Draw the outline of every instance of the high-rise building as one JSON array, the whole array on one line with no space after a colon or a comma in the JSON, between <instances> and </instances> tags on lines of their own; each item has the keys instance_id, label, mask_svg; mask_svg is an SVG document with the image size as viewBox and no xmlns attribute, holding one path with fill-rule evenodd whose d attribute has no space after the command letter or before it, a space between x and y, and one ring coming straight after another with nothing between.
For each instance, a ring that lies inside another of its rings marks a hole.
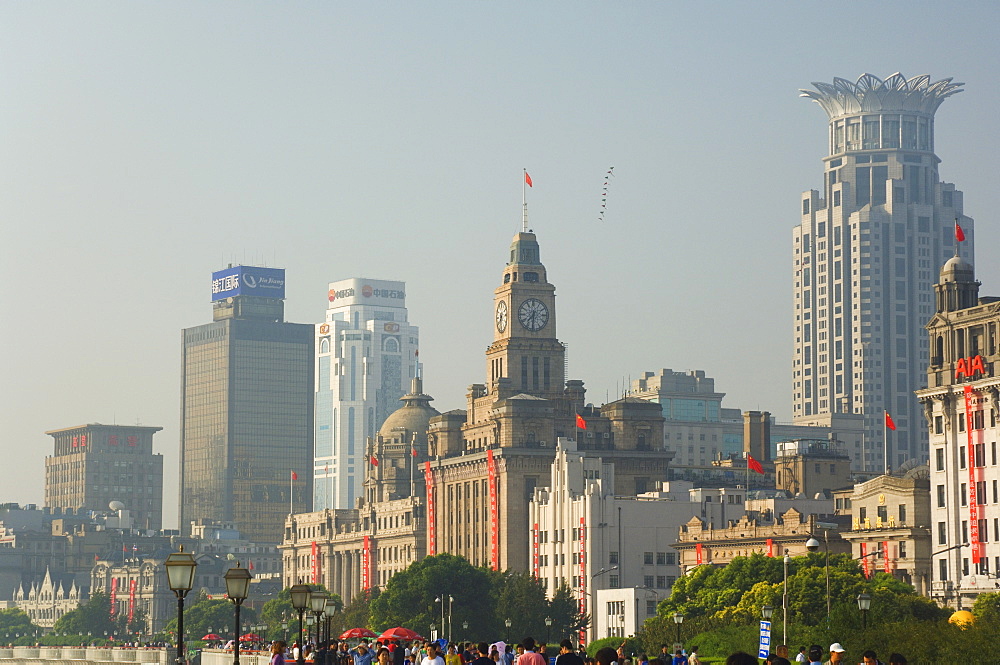
<instances>
[{"instance_id":1,"label":"high-rise building","mask_svg":"<svg viewBox=\"0 0 1000 665\"><path fill-rule=\"evenodd\" d=\"M368 458L367 440L375 437L385 419L400 407L400 399L408 390L417 372L418 328L407 322L404 282L352 278L330 283L328 297L329 304L324 323L316 325L316 407L313 505L317 511L326 508L353 508L361 490Z\"/></svg>"},{"instance_id":2,"label":"high-rise building","mask_svg":"<svg viewBox=\"0 0 1000 665\"><path fill-rule=\"evenodd\" d=\"M963 215L963 195L953 184L940 181L934 141L934 114L944 99L960 91L961 84L947 79L935 82L925 75L907 79L898 73L883 80L866 73L855 83L837 78L832 84L814 83L816 90L802 90L802 95L817 102L829 115L829 149L824 161L823 188L802 194L800 223L793 230L794 288L793 417L797 424L826 425L839 414L855 413L864 415L864 471L882 471L911 459L926 460L928 440L913 391L924 384L929 349L923 327L934 311L933 281L938 266L956 252L954 230L957 219L968 238L957 251L968 260L973 256L973 221ZM884 426L887 411L897 428L893 433Z\"/></svg>"},{"instance_id":3,"label":"high-rise building","mask_svg":"<svg viewBox=\"0 0 1000 665\"><path fill-rule=\"evenodd\" d=\"M935 285L936 311L926 327L931 354L927 369L925 388L917 391L930 437L930 536L931 596L941 604L968 610L979 594L995 592L1000 566L1000 490L998 484L997 436L1000 431L1000 297L981 297L972 264L957 256L948 260L941 269L939 283Z\"/></svg>"},{"instance_id":4,"label":"high-rise building","mask_svg":"<svg viewBox=\"0 0 1000 665\"><path fill-rule=\"evenodd\" d=\"M120 502L131 517L131 526L138 529L159 530L162 526L163 455L153 453L152 438L162 427L104 425L95 423L45 432L54 438L54 453L45 459L45 506L52 508L108 512L112 502Z\"/></svg>"},{"instance_id":5,"label":"high-rise building","mask_svg":"<svg viewBox=\"0 0 1000 665\"><path fill-rule=\"evenodd\" d=\"M283 322L284 270L237 265L212 274L213 322L183 330L180 481L180 525L183 533L189 533L192 520L211 520L234 523L244 537L256 543L279 543L286 514L307 510L312 502L310 465L313 451L313 326Z\"/></svg>"}]
</instances>

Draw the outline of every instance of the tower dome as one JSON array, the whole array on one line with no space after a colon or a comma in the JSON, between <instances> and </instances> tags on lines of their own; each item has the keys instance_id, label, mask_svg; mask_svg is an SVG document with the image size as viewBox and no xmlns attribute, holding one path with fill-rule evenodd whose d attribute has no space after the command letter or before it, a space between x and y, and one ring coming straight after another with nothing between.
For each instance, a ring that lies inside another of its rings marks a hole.
<instances>
[{"instance_id":1,"label":"tower dome","mask_svg":"<svg viewBox=\"0 0 1000 665\"><path fill-rule=\"evenodd\" d=\"M938 283L934 285L937 312L946 312L975 307L978 303L978 296L980 283L976 281L973 266L963 258L957 255L952 257L942 266Z\"/></svg>"},{"instance_id":2,"label":"tower dome","mask_svg":"<svg viewBox=\"0 0 1000 665\"><path fill-rule=\"evenodd\" d=\"M940 280L942 283L949 282L970 282L975 281L974 274L974 269L971 263L957 255L950 258L942 267L940 273Z\"/></svg>"},{"instance_id":3,"label":"tower dome","mask_svg":"<svg viewBox=\"0 0 1000 665\"><path fill-rule=\"evenodd\" d=\"M411 383L411 391L399 399L405 404L386 418L379 431L378 435L384 442L403 443L411 443L415 434L416 440L425 450L427 428L431 418L441 414L430 405L432 397L422 393L422 379L416 376Z\"/></svg>"}]
</instances>

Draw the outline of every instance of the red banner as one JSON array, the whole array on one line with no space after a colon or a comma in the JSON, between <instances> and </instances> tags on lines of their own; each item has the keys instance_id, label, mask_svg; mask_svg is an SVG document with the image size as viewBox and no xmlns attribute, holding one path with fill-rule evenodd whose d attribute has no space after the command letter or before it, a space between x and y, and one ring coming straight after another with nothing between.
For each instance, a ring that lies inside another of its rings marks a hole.
<instances>
[{"instance_id":1,"label":"red banner","mask_svg":"<svg viewBox=\"0 0 1000 665\"><path fill-rule=\"evenodd\" d=\"M109 612L111 617L114 617L116 615L117 607L117 600L118 578L113 577L111 581L110 604L110 608Z\"/></svg>"},{"instance_id":2,"label":"red banner","mask_svg":"<svg viewBox=\"0 0 1000 665\"><path fill-rule=\"evenodd\" d=\"M700 566L703 562L703 548L702 543L696 543L696 564Z\"/></svg>"},{"instance_id":3,"label":"red banner","mask_svg":"<svg viewBox=\"0 0 1000 665\"><path fill-rule=\"evenodd\" d=\"M863 572L866 579L870 577L870 572L869 561L867 555L867 543L860 543L860 549L862 565Z\"/></svg>"},{"instance_id":4,"label":"red banner","mask_svg":"<svg viewBox=\"0 0 1000 665\"><path fill-rule=\"evenodd\" d=\"M982 555L982 548L979 530L980 519L979 504L977 493L977 482L978 478L975 453L977 445L984 445L984 430L975 428L975 411L982 411L982 399L976 399L980 396L971 386L965 385L964 392L969 480L968 486L969 520L969 530L972 561L974 565L979 565Z\"/></svg>"},{"instance_id":5,"label":"red banner","mask_svg":"<svg viewBox=\"0 0 1000 665\"><path fill-rule=\"evenodd\" d=\"M362 574L362 590L367 590L371 588L370 582L371 576L371 538L367 535L363 537L361 574Z\"/></svg>"},{"instance_id":6,"label":"red banner","mask_svg":"<svg viewBox=\"0 0 1000 665\"><path fill-rule=\"evenodd\" d=\"M533 524L532 533L532 574L536 579L540 577L539 546L539 526L537 522Z\"/></svg>"},{"instance_id":7,"label":"red banner","mask_svg":"<svg viewBox=\"0 0 1000 665\"><path fill-rule=\"evenodd\" d=\"M772 557L774 556L773 549L773 539L769 538L766 540L767 550L767 555L768 557Z\"/></svg>"},{"instance_id":8,"label":"red banner","mask_svg":"<svg viewBox=\"0 0 1000 665\"><path fill-rule=\"evenodd\" d=\"M891 573L891 560L888 541L884 541L882 544L883 551L884 565L884 572L888 574Z\"/></svg>"},{"instance_id":9,"label":"red banner","mask_svg":"<svg viewBox=\"0 0 1000 665\"><path fill-rule=\"evenodd\" d=\"M318 584L320 580L318 545L316 541L313 541L311 545L311 579L313 584Z\"/></svg>"},{"instance_id":10,"label":"red banner","mask_svg":"<svg viewBox=\"0 0 1000 665\"><path fill-rule=\"evenodd\" d=\"M499 521L498 506L496 465L492 448L487 451L487 465L489 490L490 520L490 565L493 570L499 570Z\"/></svg>"},{"instance_id":11,"label":"red banner","mask_svg":"<svg viewBox=\"0 0 1000 665\"><path fill-rule=\"evenodd\" d=\"M580 575L579 586L580 590L579 601L579 612L582 617L587 614L586 598L587 584L586 551L586 525L585 518L581 516L579 522L579 532L578 536L579 544L579 567ZM586 643L586 630L580 629L580 644Z\"/></svg>"},{"instance_id":12,"label":"red banner","mask_svg":"<svg viewBox=\"0 0 1000 665\"><path fill-rule=\"evenodd\" d=\"M430 461L425 461L425 478L427 509L427 526L428 530L427 539L427 552L428 556L436 555L436 531L435 508L435 483Z\"/></svg>"},{"instance_id":13,"label":"red banner","mask_svg":"<svg viewBox=\"0 0 1000 665\"><path fill-rule=\"evenodd\" d=\"M128 624L131 625L134 616L135 602L135 597L137 581L133 579L134 580L130 580L129 589L128 619Z\"/></svg>"}]
</instances>

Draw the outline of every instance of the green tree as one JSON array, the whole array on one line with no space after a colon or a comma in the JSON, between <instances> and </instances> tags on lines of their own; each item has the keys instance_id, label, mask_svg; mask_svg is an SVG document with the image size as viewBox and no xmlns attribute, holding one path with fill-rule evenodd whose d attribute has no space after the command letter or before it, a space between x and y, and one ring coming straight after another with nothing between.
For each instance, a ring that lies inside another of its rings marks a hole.
<instances>
[{"instance_id":1,"label":"green tree","mask_svg":"<svg viewBox=\"0 0 1000 665\"><path fill-rule=\"evenodd\" d=\"M203 593L196 597L195 603L186 604L184 611L184 630L186 640L191 641L199 640L206 634L213 632L227 639L232 637L235 624L235 606L230 600L210 599ZM257 612L244 606L241 610L241 634L245 634L249 624L257 620ZM164 632L177 632L177 620L175 615L164 627Z\"/></svg>"},{"instance_id":2,"label":"green tree","mask_svg":"<svg viewBox=\"0 0 1000 665\"><path fill-rule=\"evenodd\" d=\"M980 594L976 599L971 610L977 621L983 623L1000 623L1000 592L987 593Z\"/></svg>"},{"instance_id":3,"label":"green tree","mask_svg":"<svg viewBox=\"0 0 1000 665\"><path fill-rule=\"evenodd\" d=\"M371 589L356 595L348 605L339 613L334 615L331 625L331 634L338 635L352 628L366 628L371 626L371 603L379 594L379 589Z\"/></svg>"},{"instance_id":4,"label":"green tree","mask_svg":"<svg viewBox=\"0 0 1000 665\"><path fill-rule=\"evenodd\" d=\"M396 626L404 626L426 636L431 624L441 627L441 604L435 600L443 597L446 613L449 595L454 599L451 604L455 622L459 625L466 620L470 623L469 634L474 635L496 635L497 625L490 585L491 577L487 569L474 567L464 558L448 554L424 557L390 579L384 591L372 600L370 607L370 627L377 632Z\"/></svg>"},{"instance_id":5,"label":"green tree","mask_svg":"<svg viewBox=\"0 0 1000 665\"><path fill-rule=\"evenodd\" d=\"M23 637L25 645L38 634L42 631L40 628L32 623L28 614L21 610L16 608L0 610L0 636L3 636L4 643L11 643L20 640L16 637L19 633Z\"/></svg>"},{"instance_id":6,"label":"green tree","mask_svg":"<svg viewBox=\"0 0 1000 665\"><path fill-rule=\"evenodd\" d=\"M75 610L68 612L55 622L53 628L55 632L78 635L91 634L95 636L114 635L118 627L110 613L111 604L109 595L99 592L91 595L90 599Z\"/></svg>"}]
</instances>

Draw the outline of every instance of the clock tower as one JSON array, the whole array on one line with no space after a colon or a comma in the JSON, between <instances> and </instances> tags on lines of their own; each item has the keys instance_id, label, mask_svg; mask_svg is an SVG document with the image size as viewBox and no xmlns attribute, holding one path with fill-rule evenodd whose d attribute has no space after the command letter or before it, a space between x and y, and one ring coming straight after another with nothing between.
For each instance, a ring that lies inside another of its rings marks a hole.
<instances>
[{"instance_id":1,"label":"clock tower","mask_svg":"<svg viewBox=\"0 0 1000 665\"><path fill-rule=\"evenodd\" d=\"M523 231L516 234L510 247L510 258L502 274L502 283L494 292L494 340L487 350L487 391L499 398L521 393L546 398L563 397L565 385L565 348L556 336L555 287L547 281L546 271L540 260L539 246L535 234L530 231Z\"/></svg>"}]
</instances>

